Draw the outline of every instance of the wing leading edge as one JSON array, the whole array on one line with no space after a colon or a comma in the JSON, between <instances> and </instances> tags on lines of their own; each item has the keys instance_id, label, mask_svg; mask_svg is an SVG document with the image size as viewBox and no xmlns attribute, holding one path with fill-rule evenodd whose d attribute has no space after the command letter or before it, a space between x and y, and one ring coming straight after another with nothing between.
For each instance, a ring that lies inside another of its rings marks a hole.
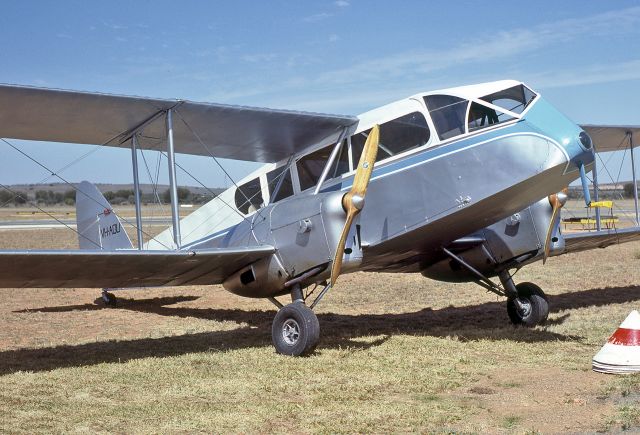
<instances>
[{"instance_id":1,"label":"wing leading edge","mask_svg":"<svg viewBox=\"0 0 640 435\"><path fill-rule=\"evenodd\" d=\"M358 117L197 102L192 101L117 95L0 84L0 137L30 140L101 145L129 148L128 140L134 131L141 132L138 148L164 151L166 132L164 113L171 108L176 114L173 118L175 151L179 153L269 163L277 162L315 144L335 142L344 128L355 129Z\"/></svg>"},{"instance_id":2,"label":"wing leading edge","mask_svg":"<svg viewBox=\"0 0 640 435\"><path fill-rule=\"evenodd\" d=\"M247 248L229 248L193 251L143 251L133 250L111 251L90 250L67 251L0 251L0 288L55 288L59 287L82 288L88 287L103 288L116 288L158 286L204 285L218 284L235 271L276 251L271 245Z\"/></svg>"}]
</instances>

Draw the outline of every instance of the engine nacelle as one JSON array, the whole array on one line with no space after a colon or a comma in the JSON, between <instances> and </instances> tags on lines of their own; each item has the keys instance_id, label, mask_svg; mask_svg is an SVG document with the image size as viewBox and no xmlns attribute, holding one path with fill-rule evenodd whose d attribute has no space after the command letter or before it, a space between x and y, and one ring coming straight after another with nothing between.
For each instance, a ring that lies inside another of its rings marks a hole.
<instances>
[{"instance_id":1,"label":"engine nacelle","mask_svg":"<svg viewBox=\"0 0 640 435\"><path fill-rule=\"evenodd\" d=\"M287 272L280 262L276 255L271 255L241 269L230 276L223 283L223 287L228 291L244 297L255 297L260 298L272 296L281 292L285 283L288 279Z\"/></svg>"},{"instance_id":2,"label":"engine nacelle","mask_svg":"<svg viewBox=\"0 0 640 435\"><path fill-rule=\"evenodd\" d=\"M496 276L501 270L518 267L542 258L544 244L552 213L552 208L548 199L544 198L519 212L469 236L470 239L481 239L483 242L469 248L457 247L455 243L449 248L462 257L464 261L487 277ZM447 257L429 266L421 272L423 276L440 281L453 282L468 282L478 278L456 261ZM564 242L558 221L554 227L550 252L551 256L561 254L564 249Z\"/></svg>"},{"instance_id":3,"label":"engine nacelle","mask_svg":"<svg viewBox=\"0 0 640 435\"><path fill-rule=\"evenodd\" d=\"M230 292L247 297L267 297L287 293L291 290L284 287L286 282L320 266L327 265L332 261L340 234L344 225L346 215L341 202L343 192L339 191L293 197L264 208L254 216L252 221L241 223L229 237L229 244L237 246L248 246L247 242L274 246L277 250L274 255L256 262L234 273L224 281L223 286ZM356 228L356 224L349 240L343 265L345 271L353 270L362 260L362 251L360 245L354 243ZM329 278L330 269L326 266L300 284L304 286Z\"/></svg>"}]
</instances>

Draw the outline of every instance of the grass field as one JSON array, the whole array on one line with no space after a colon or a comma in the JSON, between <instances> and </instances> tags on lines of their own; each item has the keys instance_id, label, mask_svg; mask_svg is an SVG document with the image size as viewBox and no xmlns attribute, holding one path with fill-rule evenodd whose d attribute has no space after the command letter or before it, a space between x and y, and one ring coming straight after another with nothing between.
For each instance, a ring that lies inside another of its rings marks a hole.
<instances>
[{"instance_id":1,"label":"grass field","mask_svg":"<svg viewBox=\"0 0 640 435\"><path fill-rule=\"evenodd\" d=\"M432 432L553 433L640 430L640 376L605 376L591 371L591 358L632 309L640 308L640 244L630 244L549 259L547 265L535 264L520 271L515 280L537 282L550 296L551 313L547 325L530 330L509 326L504 302L474 285L437 283L415 275L371 274L358 273L344 276L318 307L323 340L315 354L304 359L276 356L270 343L270 326L275 310L267 301L238 298L217 286L120 291L120 307L111 310L94 303L100 292L95 289L0 290L0 432L19 433L50 432ZM1 247L74 246L74 235L64 230L0 231Z\"/></svg>"}]
</instances>

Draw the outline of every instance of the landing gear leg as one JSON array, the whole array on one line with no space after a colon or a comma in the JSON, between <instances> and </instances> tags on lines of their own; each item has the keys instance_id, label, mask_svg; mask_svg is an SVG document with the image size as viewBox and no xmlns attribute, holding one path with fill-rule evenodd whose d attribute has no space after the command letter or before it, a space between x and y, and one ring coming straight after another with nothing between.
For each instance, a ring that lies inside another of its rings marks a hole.
<instances>
[{"instance_id":1,"label":"landing gear leg","mask_svg":"<svg viewBox=\"0 0 640 435\"><path fill-rule=\"evenodd\" d=\"M516 325L531 327L544 323L548 317L549 309L547 296L544 293L537 285L529 282L525 282L515 285L508 271L502 271L499 276L507 295L507 312L512 323Z\"/></svg>"},{"instance_id":2,"label":"landing gear leg","mask_svg":"<svg viewBox=\"0 0 640 435\"><path fill-rule=\"evenodd\" d=\"M117 299L115 295L107 291L109 289L103 289L102 292L101 298L104 304L108 307L115 307L117 304Z\"/></svg>"},{"instance_id":3,"label":"landing gear leg","mask_svg":"<svg viewBox=\"0 0 640 435\"><path fill-rule=\"evenodd\" d=\"M295 285L291 292L292 303L285 306L280 309L273 320L272 329L272 340L277 353L285 355L296 356L308 355L313 352L319 341L320 329L317 317L313 311L305 305L301 289L299 285Z\"/></svg>"}]
</instances>

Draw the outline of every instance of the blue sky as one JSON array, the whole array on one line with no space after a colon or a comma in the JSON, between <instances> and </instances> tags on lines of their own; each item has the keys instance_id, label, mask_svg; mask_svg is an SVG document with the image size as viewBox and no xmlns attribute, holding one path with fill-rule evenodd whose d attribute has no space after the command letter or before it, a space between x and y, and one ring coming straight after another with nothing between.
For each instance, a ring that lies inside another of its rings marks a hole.
<instances>
[{"instance_id":1,"label":"blue sky","mask_svg":"<svg viewBox=\"0 0 640 435\"><path fill-rule=\"evenodd\" d=\"M6 83L305 110L355 114L420 91L507 78L523 80L578 123L640 124L640 8L637 1L543 1L515 2L377 1L353 0L304 1L276 0L272 1L135 1L46 1L3 2L0 12L0 36L3 43L0 55L0 82ZM130 154L124 150L101 150L61 173L70 181L131 182ZM4 163L0 183L39 182L48 175L5 145L0 145ZM55 170L88 151L86 146L17 143ZM180 161L208 186L228 184L210 159L181 157ZM236 178L254 166L230 162L229 169ZM182 174L180 183L195 184ZM622 174L629 177L626 167Z\"/></svg>"}]
</instances>

